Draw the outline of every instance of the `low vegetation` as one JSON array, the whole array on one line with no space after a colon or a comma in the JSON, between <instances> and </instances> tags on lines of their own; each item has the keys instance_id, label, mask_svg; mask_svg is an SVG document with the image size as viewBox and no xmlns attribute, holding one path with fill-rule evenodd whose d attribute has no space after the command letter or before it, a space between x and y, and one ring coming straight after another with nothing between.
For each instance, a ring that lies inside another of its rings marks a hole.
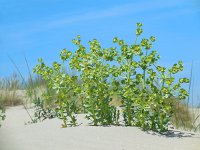
<instances>
[{"instance_id":1,"label":"low vegetation","mask_svg":"<svg viewBox=\"0 0 200 150\"><path fill-rule=\"evenodd\" d=\"M29 70L29 78L27 81L22 77L23 83L14 75L11 81L5 81L0 84L8 93L0 96L2 106L12 106L22 104L26 107L23 100L17 96L16 91L19 89L26 89L26 99L29 99L29 102L34 104L35 111L34 116L30 116L31 124L36 122L57 117L63 121L62 127L73 126L77 125L76 115L79 113L86 113L86 119L90 120L90 125L101 125L105 126L110 125L114 125L137 126L144 130L151 130L159 132L164 132L168 130L168 125L172 123L177 128L193 131L200 131L200 125L197 121L199 116L190 111L190 108L182 102L190 95L181 85L190 82L188 78L175 78L175 75L183 70L183 63L180 61L169 68L164 67L157 64L160 57L156 51L151 49L156 39L152 35L149 39L140 37L143 31L141 23L137 23L136 37L133 43L129 44L122 40L116 37L112 40L115 46L107 48L102 48L99 41L96 39L89 41L89 50L82 44L80 35L71 41L78 47L75 52L63 49L60 54L60 58L61 62L53 62L51 66L47 66L40 57L39 64L32 70L38 75L33 77ZM1 107L0 117L2 121L5 118L4 107ZM68 66L72 72L76 72L76 74L71 74L65 70Z\"/></svg>"},{"instance_id":2,"label":"low vegetation","mask_svg":"<svg viewBox=\"0 0 200 150\"><path fill-rule=\"evenodd\" d=\"M2 122L5 118L5 108L1 106L3 105L1 103L0 106L0 127Z\"/></svg>"},{"instance_id":3,"label":"low vegetation","mask_svg":"<svg viewBox=\"0 0 200 150\"><path fill-rule=\"evenodd\" d=\"M20 96L19 98L19 94L18 92L20 91L18 91L21 87L20 79L18 77L16 73L14 73L11 78L3 79L0 80L0 101L3 106L14 106L22 104L22 100Z\"/></svg>"},{"instance_id":4,"label":"low vegetation","mask_svg":"<svg viewBox=\"0 0 200 150\"><path fill-rule=\"evenodd\" d=\"M55 109L60 119L63 119L63 127L66 127L68 119L70 119L70 124L76 126L76 119L75 115L76 105L76 101L71 101L72 97L82 97L84 110L86 111L86 118L90 120L92 125L105 125L118 124L120 113L115 106L110 105L114 93L121 97L123 122L127 126L138 126L145 130L152 130L160 132L166 131L171 117L173 113L172 104L167 99L176 97L180 100L184 99L188 96L188 92L180 86L184 83L189 83L189 79L185 78L175 79L174 75L183 70L183 63L180 61L168 69L157 64L160 57L157 53L157 51L152 51L152 45L156 38L152 36L148 39L144 38L139 41L138 40L143 31L141 23L137 23L136 36L135 40L132 45L127 43L123 40L121 40L115 37L112 42L118 44L114 47L106 48L102 48L98 40L95 39L89 42L89 51L81 42L81 37L77 35L77 39L73 39L72 42L77 45L77 49L73 55L72 52L65 49L61 51L60 55L61 63L55 62L53 63L52 67L46 66L42 59L39 59L39 64L34 68L34 72L42 76L46 81L50 90L55 90L56 94L55 101L56 107ZM63 71L66 63L70 66L71 69L75 69L78 72L79 76L71 76ZM81 80L81 84L77 84L77 80Z\"/></svg>"},{"instance_id":5,"label":"low vegetation","mask_svg":"<svg viewBox=\"0 0 200 150\"><path fill-rule=\"evenodd\" d=\"M200 125L199 118L200 112L198 108L190 107L185 104L186 103L181 103L176 100L173 100L173 114L171 120L175 128L189 131L198 132L200 131Z\"/></svg>"}]
</instances>

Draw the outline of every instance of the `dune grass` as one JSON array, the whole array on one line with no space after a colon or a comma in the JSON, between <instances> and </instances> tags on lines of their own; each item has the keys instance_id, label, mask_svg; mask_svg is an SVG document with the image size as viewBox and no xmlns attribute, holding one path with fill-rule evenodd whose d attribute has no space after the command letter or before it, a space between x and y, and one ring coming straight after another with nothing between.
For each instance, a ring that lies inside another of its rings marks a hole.
<instances>
[{"instance_id":1,"label":"dune grass","mask_svg":"<svg viewBox=\"0 0 200 150\"><path fill-rule=\"evenodd\" d=\"M200 131L200 127L199 116L200 112L197 108L189 106L185 103L180 103L176 101L173 101L173 110L174 112L171 120L175 128L184 130L198 132Z\"/></svg>"},{"instance_id":2,"label":"dune grass","mask_svg":"<svg viewBox=\"0 0 200 150\"><path fill-rule=\"evenodd\" d=\"M20 91L22 87L22 85L19 78L18 79L18 75L16 73L12 73L14 74L9 78L0 79L0 99L1 105L6 106L13 106L20 105L22 104L22 100L21 96Z\"/></svg>"}]
</instances>

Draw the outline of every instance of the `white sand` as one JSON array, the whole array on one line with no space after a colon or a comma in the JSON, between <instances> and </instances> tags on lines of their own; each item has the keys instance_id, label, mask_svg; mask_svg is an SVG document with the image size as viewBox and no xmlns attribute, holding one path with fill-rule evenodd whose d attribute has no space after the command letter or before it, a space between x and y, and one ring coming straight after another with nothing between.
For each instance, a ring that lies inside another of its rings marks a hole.
<instances>
[{"instance_id":1,"label":"white sand","mask_svg":"<svg viewBox=\"0 0 200 150\"><path fill-rule=\"evenodd\" d=\"M167 136L163 136L156 134L144 132L139 129L135 127L101 127L87 126L86 123L76 127L60 128L61 122L60 120L54 119L35 124L26 125L23 123L30 120L26 112L22 106L18 106L7 109L7 117L0 129L0 150L200 150L200 134L195 134L183 132L175 132ZM84 122L85 120L83 115L79 115L78 118L80 122Z\"/></svg>"}]
</instances>

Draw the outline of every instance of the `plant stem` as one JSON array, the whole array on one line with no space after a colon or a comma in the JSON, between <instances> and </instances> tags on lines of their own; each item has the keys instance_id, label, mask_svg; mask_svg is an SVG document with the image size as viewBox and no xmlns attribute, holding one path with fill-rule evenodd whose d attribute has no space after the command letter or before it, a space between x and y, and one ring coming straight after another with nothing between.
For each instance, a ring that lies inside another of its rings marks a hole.
<instances>
[{"instance_id":1,"label":"plant stem","mask_svg":"<svg viewBox=\"0 0 200 150\"><path fill-rule=\"evenodd\" d=\"M190 80L189 85L188 94L190 95L191 87L192 83L192 79L193 69L193 62L192 62L190 74ZM188 108L190 97L190 96L188 96L187 105Z\"/></svg>"}]
</instances>

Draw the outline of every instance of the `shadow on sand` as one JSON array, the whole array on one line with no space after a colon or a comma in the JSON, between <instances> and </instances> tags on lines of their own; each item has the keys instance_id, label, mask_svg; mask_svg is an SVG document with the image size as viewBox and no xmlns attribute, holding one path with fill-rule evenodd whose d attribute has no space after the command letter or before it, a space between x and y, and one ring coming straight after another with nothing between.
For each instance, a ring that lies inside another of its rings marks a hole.
<instances>
[{"instance_id":1,"label":"shadow on sand","mask_svg":"<svg viewBox=\"0 0 200 150\"><path fill-rule=\"evenodd\" d=\"M158 133L150 131L147 131L147 134L155 135L162 136L170 138L184 138L188 137L195 138L199 138L200 140L200 135L195 133L182 131L176 130L168 130L167 132L163 133Z\"/></svg>"}]
</instances>

